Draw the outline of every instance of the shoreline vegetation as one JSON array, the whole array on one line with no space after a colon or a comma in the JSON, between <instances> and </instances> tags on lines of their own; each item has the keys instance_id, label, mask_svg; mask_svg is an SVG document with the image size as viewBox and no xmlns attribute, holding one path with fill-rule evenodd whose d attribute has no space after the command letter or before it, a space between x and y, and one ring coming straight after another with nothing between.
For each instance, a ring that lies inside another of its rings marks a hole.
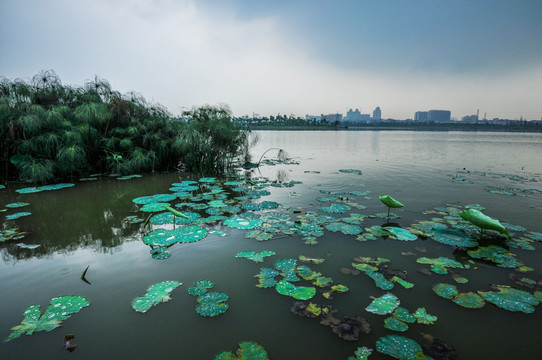
<instances>
[{"instance_id":1,"label":"shoreline vegetation","mask_svg":"<svg viewBox=\"0 0 542 360\"><path fill-rule=\"evenodd\" d=\"M66 179L77 179L94 173L128 175L155 172L183 170L198 174L211 175L222 174L241 164L249 161L249 140L250 132L233 121L230 109L226 106L202 106L183 113L181 118L175 118L160 104L150 104L141 96L133 92L124 94L114 91L106 80L96 77L80 87L64 86L53 70L39 72L30 82L18 79L12 80L0 78L0 177L3 181L14 180L39 184Z\"/></svg>"}]
</instances>

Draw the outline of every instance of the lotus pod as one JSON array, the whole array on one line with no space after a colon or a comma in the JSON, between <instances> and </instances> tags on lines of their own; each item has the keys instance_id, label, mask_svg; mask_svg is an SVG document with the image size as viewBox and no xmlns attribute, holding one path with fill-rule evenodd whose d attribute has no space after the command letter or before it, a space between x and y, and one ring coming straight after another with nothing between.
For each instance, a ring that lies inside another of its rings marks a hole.
<instances>
[{"instance_id":1,"label":"lotus pod","mask_svg":"<svg viewBox=\"0 0 542 360\"><path fill-rule=\"evenodd\" d=\"M479 228L484 229L494 230L500 233L510 237L511 235L501 223L496 219L490 217L475 209L467 209L458 213L463 219L468 221Z\"/></svg>"}]
</instances>

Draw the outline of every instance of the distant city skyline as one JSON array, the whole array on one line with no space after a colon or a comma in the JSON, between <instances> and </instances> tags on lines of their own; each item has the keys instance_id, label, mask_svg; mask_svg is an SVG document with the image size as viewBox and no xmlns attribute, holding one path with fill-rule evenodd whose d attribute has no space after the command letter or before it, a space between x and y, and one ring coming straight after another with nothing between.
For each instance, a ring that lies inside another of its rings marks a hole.
<instances>
[{"instance_id":1,"label":"distant city skyline","mask_svg":"<svg viewBox=\"0 0 542 360\"><path fill-rule=\"evenodd\" d=\"M376 106L381 106L383 118L408 119L422 109L450 109L455 119L474 114L479 110L490 118L498 118L538 120L542 118L542 21L542 1L536 0L472 0L362 1L346 0L336 3L323 0L276 0L271 2L240 0L130 0L2 0L0 4L2 19L0 23L0 77L29 79L41 70L54 70L66 85L81 85L96 75L109 81L114 89L124 93L135 90L150 102L163 104L174 115L192 107L207 104L228 104L236 116L258 113L264 116L280 113L303 115L308 114L344 113L353 106L370 115Z\"/></svg>"}]
</instances>

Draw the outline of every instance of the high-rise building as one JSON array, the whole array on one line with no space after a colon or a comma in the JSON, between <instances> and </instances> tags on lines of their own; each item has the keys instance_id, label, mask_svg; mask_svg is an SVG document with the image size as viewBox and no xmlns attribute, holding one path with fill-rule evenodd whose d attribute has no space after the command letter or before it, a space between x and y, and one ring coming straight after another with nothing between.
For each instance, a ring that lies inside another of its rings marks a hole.
<instances>
[{"instance_id":1,"label":"high-rise building","mask_svg":"<svg viewBox=\"0 0 542 360\"><path fill-rule=\"evenodd\" d=\"M375 120L381 120L381 111L380 107L376 107L374 111L373 110L373 114L372 119Z\"/></svg>"},{"instance_id":2,"label":"high-rise building","mask_svg":"<svg viewBox=\"0 0 542 360\"><path fill-rule=\"evenodd\" d=\"M427 121L428 113L427 111L417 111L414 116L414 120L417 121Z\"/></svg>"},{"instance_id":3,"label":"high-rise building","mask_svg":"<svg viewBox=\"0 0 542 360\"><path fill-rule=\"evenodd\" d=\"M447 110L429 110L427 116L427 121L434 122L449 122L451 118L451 111Z\"/></svg>"}]
</instances>

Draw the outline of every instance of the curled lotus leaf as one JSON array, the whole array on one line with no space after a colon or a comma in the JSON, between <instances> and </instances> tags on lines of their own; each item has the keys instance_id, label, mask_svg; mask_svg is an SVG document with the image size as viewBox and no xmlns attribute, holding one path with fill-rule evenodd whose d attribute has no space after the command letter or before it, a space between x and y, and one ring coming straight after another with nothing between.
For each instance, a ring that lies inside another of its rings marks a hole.
<instances>
[{"instance_id":1,"label":"curled lotus leaf","mask_svg":"<svg viewBox=\"0 0 542 360\"><path fill-rule=\"evenodd\" d=\"M387 293L378 298L373 299L373 300L365 309L366 311L380 315L384 315L392 313L400 304L400 300L394 295L390 293Z\"/></svg>"},{"instance_id":2,"label":"curled lotus leaf","mask_svg":"<svg viewBox=\"0 0 542 360\"><path fill-rule=\"evenodd\" d=\"M422 307L423 308L419 308L414 312L414 316L416 317L418 323L429 325L432 324L437 321L438 318L427 313L426 309Z\"/></svg>"},{"instance_id":3,"label":"curled lotus leaf","mask_svg":"<svg viewBox=\"0 0 542 360\"><path fill-rule=\"evenodd\" d=\"M31 215L31 212L19 212L9 215L7 215L6 218L8 220L14 220L19 218L22 217Z\"/></svg>"},{"instance_id":4,"label":"curled lotus leaf","mask_svg":"<svg viewBox=\"0 0 542 360\"><path fill-rule=\"evenodd\" d=\"M209 280L200 280L195 282L192 286L188 288L188 294L194 296L198 296L202 295L215 286L214 282L213 282Z\"/></svg>"},{"instance_id":5,"label":"curled lotus leaf","mask_svg":"<svg viewBox=\"0 0 542 360\"><path fill-rule=\"evenodd\" d=\"M386 318L384 322L384 327L391 330L401 332L408 330L408 325L404 322L400 320L393 316Z\"/></svg>"},{"instance_id":6,"label":"curled lotus leaf","mask_svg":"<svg viewBox=\"0 0 542 360\"><path fill-rule=\"evenodd\" d=\"M199 296L197 300L199 304L196 308L196 312L201 315L207 317L214 317L224 313L229 309L229 305L225 303L229 298L227 294L217 291L213 291L211 292L207 292Z\"/></svg>"},{"instance_id":7,"label":"curled lotus leaf","mask_svg":"<svg viewBox=\"0 0 542 360\"><path fill-rule=\"evenodd\" d=\"M13 202L15 203L10 203L5 205L6 208L16 208L23 207L29 205L30 205L30 203L22 202Z\"/></svg>"},{"instance_id":8,"label":"curled lotus leaf","mask_svg":"<svg viewBox=\"0 0 542 360\"><path fill-rule=\"evenodd\" d=\"M263 223L263 221L258 219L252 219L252 220L239 217L233 217L224 221L224 224L229 227L233 228L242 229L246 230L253 229L260 227Z\"/></svg>"},{"instance_id":9,"label":"curled lotus leaf","mask_svg":"<svg viewBox=\"0 0 542 360\"><path fill-rule=\"evenodd\" d=\"M520 311L526 313L534 313L534 306L538 305L540 301L537 297L530 293L525 291L502 285L496 285L498 291L487 292L477 291L486 301L506 310L515 312Z\"/></svg>"},{"instance_id":10,"label":"curled lotus leaf","mask_svg":"<svg viewBox=\"0 0 542 360\"><path fill-rule=\"evenodd\" d=\"M392 315L399 320L406 323L412 323L416 322L416 317L412 314L406 309L402 307L397 307Z\"/></svg>"},{"instance_id":11,"label":"curled lotus leaf","mask_svg":"<svg viewBox=\"0 0 542 360\"><path fill-rule=\"evenodd\" d=\"M437 283L439 284L435 284L432 288L435 293L440 296L447 299L452 299L456 297L459 293L456 286L448 284L442 283Z\"/></svg>"},{"instance_id":12,"label":"curled lotus leaf","mask_svg":"<svg viewBox=\"0 0 542 360\"><path fill-rule=\"evenodd\" d=\"M72 315L80 311L81 309L90 305L90 301L82 296L72 295L67 295L50 299L50 304L43 314L41 314L40 305L32 305L26 308L23 314L24 318L21 324L12 328L12 333L3 341L7 342L19 337L24 334L31 335L35 332L42 331L50 331L60 326L61 322L67 319Z\"/></svg>"},{"instance_id":13,"label":"curled lotus leaf","mask_svg":"<svg viewBox=\"0 0 542 360\"><path fill-rule=\"evenodd\" d=\"M372 353L373 350L363 346L364 347L359 347L355 352L355 357L351 356L346 360L368 360L368 358Z\"/></svg>"},{"instance_id":14,"label":"curled lotus leaf","mask_svg":"<svg viewBox=\"0 0 542 360\"><path fill-rule=\"evenodd\" d=\"M490 245L486 247L480 247L476 250L470 250L467 252L470 257L478 259L482 259L494 262L500 267L509 268L519 268L522 264L515 259L513 254L506 251L506 249L496 245Z\"/></svg>"},{"instance_id":15,"label":"curled lotus leaf","mask_svg":"<svg viewBox=\"0 0 542 360\"><path fill-rule=\"evenodd\" d=\"M378 339L376 343L376 348L378 352L403 360L415 360L432 359L424 354L421 346L416 341L402 336L394 335L388 335Z\"/></svg>"},{"instance_id":16,"label":"curled lotus leaf","mask_svg":"<svg viewBox=\"0 0 542 360\"><path fill-rule=\"evenodd\" d=\"M255 262L263 262L264 257L275 255L275 252L271 251L253 252L255 251L247 251L243 252L237 253L235 257L240 258L246 258Z\"/></svg>"},{"instance_id":17,"label":"curled lotus leaf","mask_svg":"<svg viewBox=\"0 0 542 360\"><path fill-rule=\"evenodd\" d=\"M383 229L390 233L392 235L398 240L407 241L413 241L417 239L417 235L413 234L409 231L406 229L401 228L397 227L384 227Z\"/></svg>"},{"instance_id":18,"label":"curled lotus leaf","mask_svg":"<svg viewBox=\"0 0 542 360\"><path fill-rule=\"evenodd\" d=\"M320 264L324 262L326 260L322 258L313 258L307 257L303 255L300 255L299 258L300 261L305 262L311 262L315 264Z\"/></svg>"},{"instance_id":19,"label":"curled lotus leaf","mask_svg":"<svg viewBox=\"0 0 542 360\"><path fill-rule=\"evenodd\" d=\"M245 341L239 343L239 347L235 355L229 351L220 352L215 356L214 360L233 360L237 359L242 360L269 360L266 350L262 346L255 342L251 341Z\"/></svg>"},{"instance_id":20,"label":"curled lotus leaf","mask_svg":"<svg viewBox=\"0 0 542 360\"><path fill-rule=\"evenodd\" d=\"M463 219L468 221L479 228L484 229L493 230L510 237L509 233L506 229L497 219L494 219L484 214L480 211L475 209L469 208L458 213Z\"/></svg>"},{"instance_id":21,"label":"curled lotus leaf","mask_svg":"<svg viewBox=\"0 0 542 360\"><path fill-rule=\"evenodd\" d=\"M146 294L142 297L135 298L132 302L132 307L135 311L144 313L148 311L151 307L163 302L167 302L171 299L169 295L173 290L183 284L176 281L165 281L158 283L152 285L147 289Z\"/></svg>"},{"instance_id":22,"label":"curled lotus leaf","mask_svg":"<svg viewBox=\"0 0 542 360\"><path fill-rule=\"evenodd\" d=\"M169 203L159 202L152 202L154 203L150 203L143 206L140 210L144 212L158 212L166 210L166 206L167 208L170 204Z\"/></svg>"},{"instance_id":23,"label":"curled lotus leaf","mask_svg":"<svg viewBox=\"0 0 542 360\"><path fill-rule=\"evenodd\" d=\"M484 299L479 295L475 293L471 292L466 292L468 293L461 293L456 296L452 301L457 304L463 307L475 309L484 307L485 303Z\"/></svg>"},{"instance_id":24,"label":"curled lotus leaf","mask_svg":"<svg viewBox=\"0 0 542 360\"><path fill-rule=\"evenodd\" d=\"M151 255L153 259L161 260L169 258L171 255L167 247L162 246L158 246L150 251Z\"/></svg>"},{"instance_id":25,"label":"curled lotus leaf","mask_svg":"<svg viewBox=\"0 0 542 360\"><path fill-rule=\"evenodd\" d=\"M391 208L399 208L404 207L404 205L390 196L391 195L380 195L379 198L382 203Z\"/></svg>"},{"instance_id":26,"label":"curled lotus leaf","mask_svg":"<svg viewBox=\"0 0 542 360\"><path fill-rule=\"evenodd\" d=\"M316 293L316 289L313 287L297 287L289 282L285 280L280 280L275 287L276 291L280 294L292 297L298 300L308 300L312 298Z\"/></svg>"},{"instance_id":27,"label":"curled lotus leaf","mask_svg":"<svg viewBox=\"0 0 542 360\"><path fill-rule=\"evenodd\" d=\"M474 247L478 246L478 242L463 231L459 230L445 229L435 229L433 233L432 239L438 242L443 244L461 247Z\"/></svg>"}]
</instances>

